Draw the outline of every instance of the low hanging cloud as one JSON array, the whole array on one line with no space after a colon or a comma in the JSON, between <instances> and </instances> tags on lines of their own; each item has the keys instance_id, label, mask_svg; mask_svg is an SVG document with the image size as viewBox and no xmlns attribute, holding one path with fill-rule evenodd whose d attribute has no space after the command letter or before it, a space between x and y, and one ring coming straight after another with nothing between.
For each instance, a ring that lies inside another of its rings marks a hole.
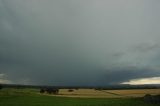
<instances>
[{"instance_id":1,"label":"low hanging cloud","mask_svg":"<svg viewBox=\"0 0 160 106\"><path fill-rule=\"evenodd\" d=\"M160 77L150 77L152 78L148 78L134 79L127 82L123 82L122 84L126 84L137 85L150 84L160 84Z\"/></svg>"},{"instance_id":2,"label":"low hanging cloud","mask_svg":"<svg viewBox=\"0 0 160 106\"><path fill-rule=\"evenodd\" d=\"M159 31L160 24L159 1L141 0L143 1L135 0L106 0L108 1L102 0L60 0L62 1L54 0L14 0L10 1L4 0L0 0L0 73L4 73L7 75L7 79L13 83L24 84L56 85L92 85L96 86L100 85L117 84L129 81L133 79L151 77L160 77L160 54L159 56L160 48L160 29Z\"/></svg>"}]
</instances>

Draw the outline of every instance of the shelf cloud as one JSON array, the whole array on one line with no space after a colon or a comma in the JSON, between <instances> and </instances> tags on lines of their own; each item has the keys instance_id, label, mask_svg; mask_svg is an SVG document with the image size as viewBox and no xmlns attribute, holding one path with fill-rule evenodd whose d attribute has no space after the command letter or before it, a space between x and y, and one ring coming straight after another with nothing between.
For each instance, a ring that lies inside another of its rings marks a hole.
<instances>
[{"instance_id":1,"label":"shelf cloud","mask_svg":"<svg viewBox=\"0 0 160 106\"><path fill-rule=\"evenodd\" d=\"M0 83L5 80L18 84L56 85L68 85L77 86L81 85L88 86L103 86L111 84L120 84L135 79L155 77L160 77L160 21L159 5L160 1L156 0L153 1L149 0L103 0L29 0L0 0L0 76L5 72L6 78L0 78Z\"/></svg>"}]
</instances>

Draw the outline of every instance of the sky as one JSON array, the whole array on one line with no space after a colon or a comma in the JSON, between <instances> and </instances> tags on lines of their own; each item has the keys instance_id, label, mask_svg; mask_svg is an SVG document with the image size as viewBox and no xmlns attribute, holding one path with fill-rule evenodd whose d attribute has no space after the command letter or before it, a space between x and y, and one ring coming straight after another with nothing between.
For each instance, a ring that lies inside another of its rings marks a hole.
<instances>
[{"instance_id":1,"label":"sky","mask_svg":"<svg viewBox=\"0 0 160 106\"><path fill-rule=\"evenodd\" d=\"M48 85L71 86L103 86L115 84L160 84L160 11L160 0L0 0L0 83L21 84Z\"/></svg>"}]
</instances>

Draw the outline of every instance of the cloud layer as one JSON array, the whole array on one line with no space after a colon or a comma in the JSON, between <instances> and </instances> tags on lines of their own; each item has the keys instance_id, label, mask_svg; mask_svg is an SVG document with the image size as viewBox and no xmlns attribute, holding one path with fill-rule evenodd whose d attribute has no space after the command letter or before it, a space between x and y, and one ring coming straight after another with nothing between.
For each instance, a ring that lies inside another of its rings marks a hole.
<instances>
[{"instance_id":1,"label":"cloud layer","mask_svg":"<svg viewBox=\"0 0 160 106\"><path fill-rule=\"evenodd\" d=\"M100 85L117 84L128 81L132 79L148 77L156 77L160 76L160 33L159 26L160 28L160 20L159 6L160 2L157 0L152 1L148 0L106 0L66 0L33 0L11 0L13 1L0 0L0 74L5 73L8 79L14 83L27 84L56 85Z\"/></svg>"}]
</instances>

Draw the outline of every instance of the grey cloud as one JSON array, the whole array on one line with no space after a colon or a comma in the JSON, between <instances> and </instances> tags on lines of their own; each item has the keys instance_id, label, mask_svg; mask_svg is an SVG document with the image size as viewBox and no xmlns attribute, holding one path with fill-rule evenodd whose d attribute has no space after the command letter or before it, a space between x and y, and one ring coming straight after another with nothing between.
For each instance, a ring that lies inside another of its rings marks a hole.
<instances>
[{"instance_id":1,"label":"grey cloud","mask_svg":"<svg viewBox=\"0 0 160 106\"><path fill-rule=\"evenodd\" d=\"M153 68L146 68L148 67L142 68L133 67L130 67L126 68L119 68L118 70L118 67L115 71L114 69L110 70L105 74L107 74L106 77L107 75L106 80L107 82L113 84L121 83L127 81L131 79L142 78L154 77L158 77L160 76L160 72L158 71ZM119 80L120 79L122 80Z\"/></svg>"},{"instance_id":2,"label":"grey cloud","mask_svg":"<svg viewBox=\"0 0 160 106\"><path fill-rule=\"evenodd\" d=\"M123 1L115 0L107 0L109 1L101 0L100 1L94 0L60 0L62 1L54 0L11 0L13 1L0 0L0 73L4 73L9 77L6 77L14 83L28 84L57 85L100 85L115 84L135 78L159 76L159 67L160 63L159 56L160 35L159 26L159 20L160 16L159 11L159 1L140 0L121 0Z\"/></svg>"},{"instance_id":3,"label":"grey cloud","mask_svg":"<svg viewBox=\"0 0 160 106\"><path fill-rule=\"evenodd\" d=\"M160 48L160 46L157 42L155 45L155 42L149 42L147 43L143 43L136 46L134 47L136 48L132 49L132 52L137 51L138 52L142 52L143 53L152 51L157 50L159 50Z\"/></svg>"}]
</instances>

